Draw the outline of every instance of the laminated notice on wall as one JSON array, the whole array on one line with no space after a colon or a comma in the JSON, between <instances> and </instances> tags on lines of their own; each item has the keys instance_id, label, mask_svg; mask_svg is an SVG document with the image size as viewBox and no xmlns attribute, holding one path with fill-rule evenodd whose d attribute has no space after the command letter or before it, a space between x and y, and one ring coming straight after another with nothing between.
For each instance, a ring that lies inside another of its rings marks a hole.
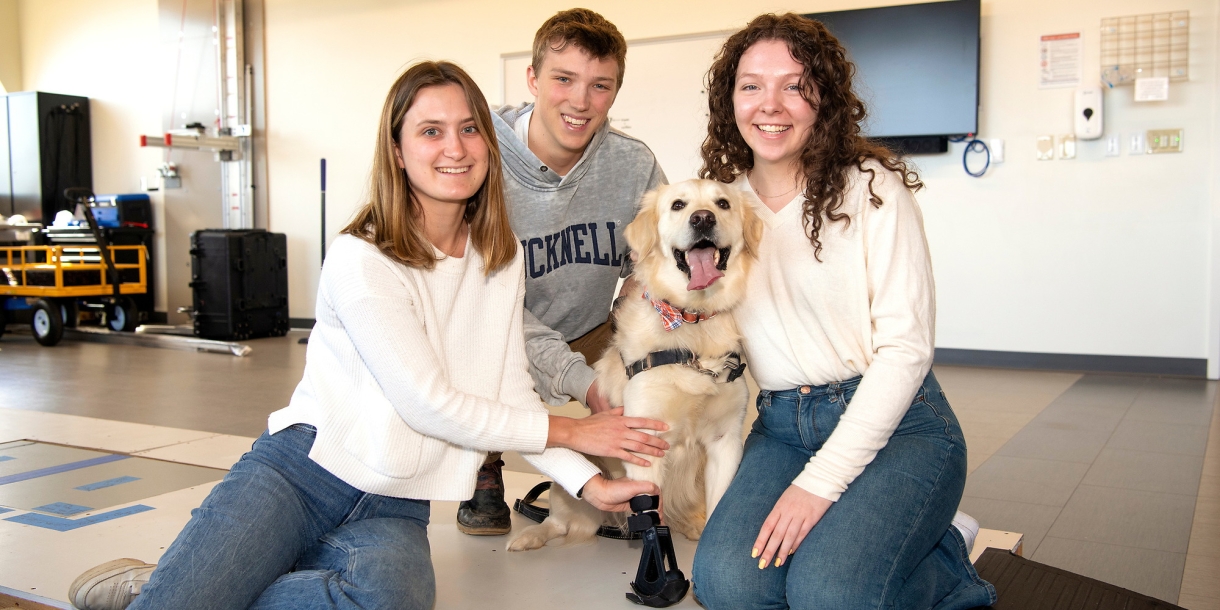
<instances>
[{"instance_id":1,"label":"laminated notice on wall","mask_svg":"<svg viewBox=\"0 0 1220 610\"><path fill-rule=\"evenodd\" d=\"M1082 78L1082 54L1083 48L1081 34L1078 32L1040 36L1040 88L1075 87L1080 85Z\"/></svg>"},{"instance_id":2,"label":"laminated notice on wall","mask_svg":"<svg viewBox=\"0 0 1220 610\"><path fill-rule=\"evenodd\" d=\"M1134 96L1136 102L1161 101L1166 101L1169 97L1169 77L1159 77L1137 78L1135 81Z\"/></svg>"}]
</instances>

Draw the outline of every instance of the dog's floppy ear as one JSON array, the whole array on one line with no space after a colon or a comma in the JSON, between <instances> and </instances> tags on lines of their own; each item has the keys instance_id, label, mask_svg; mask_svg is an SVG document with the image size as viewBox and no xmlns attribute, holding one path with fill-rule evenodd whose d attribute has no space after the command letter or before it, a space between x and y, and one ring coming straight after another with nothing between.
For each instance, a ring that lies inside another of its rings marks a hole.
<instances>
[{"instance_id":1,"label":"dog's floppy ear","mask_svg":"<svg viewBox=\"0 0 1220 610\"><path fill-rule=\"evenodd\" d=\"M760 216L750 206L740 201L739 206L743 214L743 235L745 242L745 249L747 254L755 259L759 258L759 248L763 235L764 223Z\"/></svg>"},{"instance_id":2,"label":"dog's floppy ear","mask_svg":"<svg viewBox=\"0 0 1220 610\"><path fill-rule=\"evenodd\" d=\"M655 204L656 204L659 189L646 193L642 199L636 217L624 230L624 235L630 248L642 259L654 251L659 240L657 229L658 218Z\"/></svg>"}]
</instances>

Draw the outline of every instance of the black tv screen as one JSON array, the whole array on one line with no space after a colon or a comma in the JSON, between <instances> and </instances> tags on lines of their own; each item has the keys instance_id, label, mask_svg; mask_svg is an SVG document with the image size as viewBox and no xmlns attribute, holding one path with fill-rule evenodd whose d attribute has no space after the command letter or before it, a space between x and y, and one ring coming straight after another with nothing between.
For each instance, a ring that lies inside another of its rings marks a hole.
<instances>
[{"instance_id":1,"label":"black tv screen","mask_svg":"<svg viewBox=\"0 0 1220 610\"><path fill-rule=\"evenodd\" d=\"M955 0L942 2L809 14L805 16L822 22L841 41L858 70L854 83L857 93L864 99L869 116L865 125L865 135L889 141L929 136L948 137L977 132L979 73L979 47L980 0Z\"/></svg>"}]
</instances>

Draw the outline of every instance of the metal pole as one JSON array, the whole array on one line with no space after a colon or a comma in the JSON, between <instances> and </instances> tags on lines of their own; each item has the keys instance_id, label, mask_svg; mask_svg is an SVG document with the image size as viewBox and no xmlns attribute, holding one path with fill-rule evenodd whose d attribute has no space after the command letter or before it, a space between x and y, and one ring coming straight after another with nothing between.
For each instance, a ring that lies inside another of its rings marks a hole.
<instances>
[{"instance_id":1,"label":"metal pole","mask_svg":"<svg viewBox=\"0 0 1220 610\"><path fill-rule=\"evenodd\" d=\"M326 159L322 157L321 162L321 260L324 264L326 247Z\"/></svg>"}]
</instances>

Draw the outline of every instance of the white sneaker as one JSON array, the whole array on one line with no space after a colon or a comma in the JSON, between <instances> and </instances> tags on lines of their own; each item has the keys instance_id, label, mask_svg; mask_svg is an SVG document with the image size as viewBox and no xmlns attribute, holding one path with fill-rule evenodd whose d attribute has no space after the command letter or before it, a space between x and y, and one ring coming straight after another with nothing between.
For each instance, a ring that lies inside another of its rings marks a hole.
<instances>
[{"instance_id":1,"label":"white sneaker","mask_svg":"<svg viewBox=\"0 0 1220 610\"><path fill-rule=\"evenodd\" d=\"M156 565L129 558L124 558L111 561L94 567L77 577L69 588L69 601L79 610L122 610L132 603L147 582Z\"/></svg>"},{"instance_id":2,"label":"white sneaker","mask_svg":"<svg viewBox=\"0 0 1220 610\"><path fill-rule=\"evenodd\" d=\"M960 511L957 511L952 521L952 525L960 532L965 541L968 554L972 552L975 541L980 528L979 522L972 517Z\"/></svg>"}]
</instances>

